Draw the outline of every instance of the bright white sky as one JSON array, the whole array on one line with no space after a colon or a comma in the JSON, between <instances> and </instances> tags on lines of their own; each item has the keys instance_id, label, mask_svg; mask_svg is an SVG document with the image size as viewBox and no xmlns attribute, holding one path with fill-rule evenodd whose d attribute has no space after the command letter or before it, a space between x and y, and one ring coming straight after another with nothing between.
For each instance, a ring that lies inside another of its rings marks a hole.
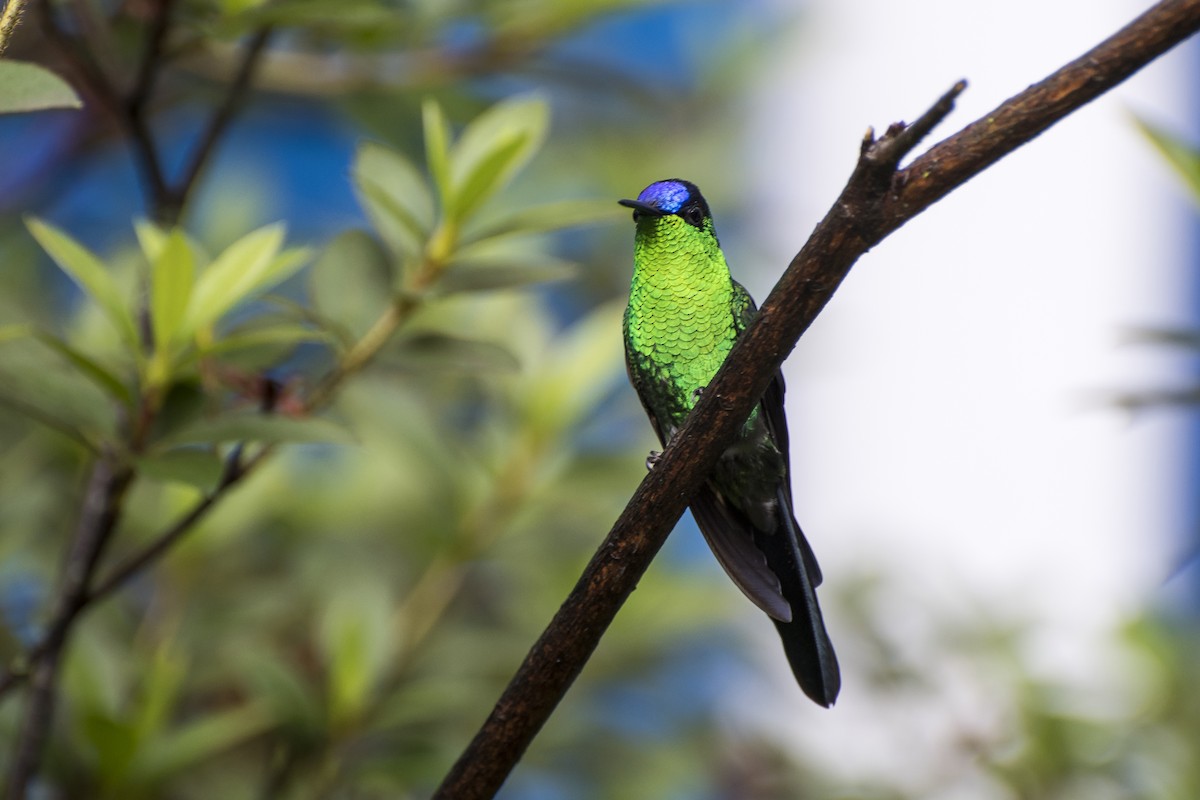
<instances>
[{"instance_id":1,"label":"bright white sky","mask_svg":"<svg viewBox=\"0 0 1200 800\"><path fill-rule=\"evenodd\" d=\"M876 572L887 576L888 614L919 643L930 612L967 618L979 608L999 619L1036 622L1027 666L1041 674L1070 681L1123 680L1104 652L1103 636L1159 592L1179 543L1178 494L1184 488L1173 463L1178 417L1168 414L1132 419L1104 404L1106 391L1161 385L1171 379L1171 363L1152 349L1121 343L1124 331L1139 324L1185 324L1183 234L1193 219L1180 187L1130 122L1131 111L1195 134L1187 118L1185 79L1196 55L1175 52L1009 157L884 242L860 262L787 364L797 511L834 589L839 576ZM1007 2L814 0L759 93L749 130L751 178L760 191L759 253L729 258L784 266L846 182L866 126L913 119L960 76L971 85L935 138L943 138L1105 38L1150 5L1149 0L1011 0ZM944 675L949 689L934 707L883 709L865 690L853 643L839 642L837 609L827 615L847 673L842 697L833 713L816 709L797 692L775 693L771 715L779 719L778 697L795 697L795 709L785 710L809 750L846 775L905 773L929 797L995 797L980 774L935 775L939 747L988 715L990 687L977 676ZM776 276L766 269L746 279L760 299ZM791 681L779 656L780 682ZM954 668L934 663L931 675Z\"/></svg>"}]
</instances>

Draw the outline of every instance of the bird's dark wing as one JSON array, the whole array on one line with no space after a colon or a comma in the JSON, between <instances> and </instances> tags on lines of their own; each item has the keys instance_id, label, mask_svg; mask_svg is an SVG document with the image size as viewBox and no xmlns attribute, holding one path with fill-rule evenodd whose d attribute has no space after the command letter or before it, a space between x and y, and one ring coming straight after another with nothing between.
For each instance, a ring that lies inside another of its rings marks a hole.
<instances>
[{"instance_id":1,"label":"bird's dark wing","mask_svg":"<svg viewBox=\"0 0 1200 800\"><path fill-rule=\"evenodd\" d=\"M784 480L781 485L780 513L789 517L792 528L797 534L797 542L810 580L814 587L821 584L823 577L814 553L799 527L794 517L790 473L790 458L788 430L784 406L785 385L782 373L777 371L775 376L764 395L760 406L765 416L768 428L774 441L784 458L786 467Z\"/></svg>"},{"instance_id":2,"label":"bird's dark wing","mask_svg":"<svg viewBox=\"0 0 1200 800\"><path fill-rule=\"evenodd\" d=\"M785 382L781 373L777 372L764 394L759 406L773 441L784 459L785 467L784 477L777 489L776 500L780 525L773 531L759 531L745 520L740 530L749 533L776 579L783 596L788 602L792 612L787 619L772 615L794 675L806 695L822 706L832 706L840 689L840 671L833 647L825 628L815 589L822 582L822 575L813 552L794 517L790 481L789 437L784 405ZM735 316L740 333L753 317L756 308L748 293L735 281Z\"/></svg>"},{"instance_id":3,"label":"bird's dark wing","mask_svg":"<svg viewBox=\"0 0 1200 800\"><path fill-rule=\"evenodd\" d=\"M823 582L823 576L814 553L794 518L791 484L789 431L785 411L785 398L786 386L782 372L777 370L760 403L770 434L784 460L785 472L782 488L785 502L781 502L780 513L790 515L793 530L798 532L798 543L810 580L815 588ZM739 335L749 323L757 310L756 305L750 295L741 285L734 281L735 317Z\"/></svg>"},{"instance_id":4,"label":"bird's dark wing","mask_svg":"<svg viewBox=\"0 0 1200 800\"><path fill-rule=\"evenodd\" d=\"M783 595L790 601L794 617L789 621L774 620L794 675L805 694L820 705L828 707L833 704L840 690L840 671L835 652L825 627L808 563L816 565L802 533L789 510L783 509L787 531L755 532L754 539L779 578ZM781 506L786 500L782 486L778 492ZM798 562L801 558L806 562L803 566Z\"/></svg>"},{"instance_id":5,"label":"bird's dark wing","mask_svg":"<svg viewBox=\"0 0 1200 800\"><path fill-rule=\"evenodd\" d=\"M789 623L792 619L792 607L784 595L779 578L768 564L768 559L755 543L752 533L753 527L736 509L731 508L711 486L705 484L694 495L689 505L697 524L718 561L735 585L757 606L775 620Z\"/></svg>"},{"instance_id":6,"label":"bird's dark wing","mask_svg":"<svg viewBox=\"0 0 1200 800\"><path fill-rule=\"evenodd\" d=\"M772 531L760 531L736 508L725 502L717 491L706 483L693 497L690 506L705 539L730 578L752 602L771 617L781 638L789 663L802 690L815 702L827 707L833 704L840 689L840 670L832 644L825 628L810 571L802 562L811 552L789 509L782 505L787 502L782 485L778 490L782 527Z\"/></svg>"}]
</instances>

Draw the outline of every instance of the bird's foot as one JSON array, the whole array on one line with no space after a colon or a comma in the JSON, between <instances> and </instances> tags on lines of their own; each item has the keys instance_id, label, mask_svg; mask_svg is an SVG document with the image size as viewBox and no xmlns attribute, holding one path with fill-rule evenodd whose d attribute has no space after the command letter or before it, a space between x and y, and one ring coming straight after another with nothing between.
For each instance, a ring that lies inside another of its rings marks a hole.
<instances>
[{"instance_id":1,"label":"bird's foot","mask_svg":"<svg viewBox=\"0 0 1200 800\"><path fill-rule=\"evenodd\" d=\"M704 392L706 387L698 387L692 392L692 397L693 401L698 401L702 396Z\"/></svg>"},{"instance_id":2,"label":"bird's foot","mask_svg":"<svg viewBox=\"0 0 1200 800\"><path fill-rule=\"evenodd\" d=\"M660 451L651 450L645 461L647 471L651 471L658 463L661 458L662 454Z\"/></svg>"}]
</instances>

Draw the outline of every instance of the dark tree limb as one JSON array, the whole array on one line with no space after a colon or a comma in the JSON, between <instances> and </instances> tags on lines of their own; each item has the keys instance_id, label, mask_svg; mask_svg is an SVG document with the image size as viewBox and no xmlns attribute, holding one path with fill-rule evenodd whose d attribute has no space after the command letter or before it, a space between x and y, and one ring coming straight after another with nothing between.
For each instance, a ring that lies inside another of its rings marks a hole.
<instances>
[{"instance_id":1,"label":"dark tree limb","mask_svg":"<svg viewBox=\"0 0 1200 800\"><path fill-rule=\"evenodd\" d=\"M199 523L226 494L256 469L273 450L266 447L247 459L243 459L241 446L236 446L226 459L222 475L214 488L203 496L175 522L161 532L140 550L110 569L107 574L90 582L90 586L74 603L60 607L49 630L4 671L0 673L0 698L14 688L32 679L43 660L49 657L53 643L62 637L60 630L65 631L75 624L79 616L94 604L107 598L159 560Z\"/></svg>"},{"instance_id":2,"label":"dark tree limb","mask_svg":"<svg viewBox=\"0 0 1200 800\"><path fill-rule=\"evenodd\" d=\"M84 48L77 48L74 42L58 21L55 10L50 0L38 0L36 14L40 30L45 39L64 62L68 72L74 77L87 97L105 113L116 119L121 103L118 93L106 74Z\"/></svg>"},{"instance_id":3,"label":"dark tree limb","mask_svg":"<svg viewBox=\"0 0 1200 800\"><path fill-rule=\"evenodd\" d=\"M221 103L214 112L203 134L193 150L187 166L175 187L166 195L157 211L160 218L172 222L177 221L201 175L246 97L255 71L272 36L272 28L264 27L254 34L246 46L234 77Z\"/></svg>"},{"instance_id":4,"label":"dark tree limb","mask_svg":"<svg viewBox=\"0 0 1200 800\"><path fill-rule=\"evenodd\" d=\"M168 175L149 120L155 84L163 69L176 0L154 0L148 22L142 54L128 90L123 92L116 80L101 67L96 53L85 38L71 37L59 22L51 0L38 0L38 15L43 34L96 104L128 137L135 166L141 177L152 216L163 224L176 224L181 218L198 179L220 143L245 99L257 67L271 38L271 27L263 27L249 39L230 85L214 111L180 175L173 182ZM96 28L77 20L82 28Z\"/></svg>"},{"instance_id":5,"label":"dark tree limb","mask_svg":"<svg viewBox=\"0 0 1200 800\"><path fill-rule=\"evenodd\" d=\"M249 459L243 459L243 447L240 443L227 455L222 475L216 486L201 498L173 524L157 536L148 544L112 569L107 576L97 582L84 599L84 605L90 605L105 598L123 586L134 577L159 560L196 526L224 496L231 489L255 469L272 450L262 449Z\"/></svg>"},{"instance_id":6,"label":"dark tree limb","mask_svg":"<svg viewBox=\"0 0 1200 800\"><path fill-rule=\"evenodd\" d=\"M54 615L48 631L39 646L40 656L29 673L30 688L5 789L5 797L14 800L24 799L29 781L36 772L55 708L57 677L63 651L73 619L84 604L95 570L111 538L117 522L123 498L132 480L132 472L109 450L99 457L94 467L85 496L78 528L65 564Z\"/></svg>"},{"instance_id":7,"label":"dark tree limb","mask_svg":"<svg viewBox=\"0 0 1200 800\"><path fill-rule=\"evenodd\" d=\"M129 93L127 107L131 113L138 113L145 108L151 96L160 66L171 22L175 0L157 0L154 4L154 13L150 23L134 83ZM88 13L82 10L78 16L83 17Z\"/></svg>"},{"instance_id":8,"label":"dark tree limb","mask_svg":"<svg viewBox=\"0 0 1200 800\"><path fill-rule=\"evenodd\" d=\"M142 174L150 204L158 217L172 194L159 151L149 125L147 112L155 81L161 70L163 53L171 24L174 0L157 0L153 5L153 11L136 76L122 107L114 110L122 122L132 145L135 164Z\"/></svg>"},{"instance_id":9,"label":"dark tree limb","mask_svg":"<svg viewBox=\"0 0 1200 800\"><path fill-rule=\"evenodd\" d=\"M904 170L896 166L946 113L965 84L958 84L912 126L894 125L877 142L870 132L847 186L778 282L681 429L634 494L574 588L528 655L482 726L435 792L436 800L479 800L493 797L583 667L602 636L725 447L730 444L777 369L831 297L857 259L878 242L975 175L1200 30L1200 0L1164 0L1100 45L924 153Z\"/></svg>"}]
</instances>

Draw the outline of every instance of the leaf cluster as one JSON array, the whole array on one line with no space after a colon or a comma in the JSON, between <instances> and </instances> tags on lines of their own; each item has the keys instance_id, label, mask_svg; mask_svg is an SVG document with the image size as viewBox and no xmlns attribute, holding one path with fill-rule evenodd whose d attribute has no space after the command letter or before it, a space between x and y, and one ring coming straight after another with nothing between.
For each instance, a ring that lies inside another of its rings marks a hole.
<instances>
[{"instance_id":1,"label":"leaf cluster","mask_svg":"<svg viewBox=\"0 0 1200 800\"><path fill-rule=\"evenodd\" d=\"M0 329L0 433L15 458L0 465L0 502L11 522L40 518L50 531L70 530L60 494L65 475L90 454L112 453L135 477L109 564L137 556L195 502L220 489L230 465L264 457L260 467L126 596L91 613L68 652L46 779L70 794L100 797L321 796L349 789L388 794L433 785L479 711L498 692L515 661L569 585L590 545L638 478L641 445L621 433L624 406L611 401L622 380L618 302L602 303L566 328L550 313L540 284L577 275L577 267L551 250L553 231L623 217L611 201L512 202L505 194L547 139L547 104L534 95L499 102L457 131L436 101L423 104L425 164L375 142L359 147L349 173L371 229L344 231L320 249L289 246L283 223L268 224L211 251L184 228L135 222L136 249L104 258L44 218L27 218L27 232L75 289L68 314L13 307ZM645 588L645 603L688 610L642 618L594 669L593 684L604 686L663 661L665 641L683 640L724 615L693 578L668 572ZM23 589L47 597L59 537L9 537L3 549L23 566L0 576L0 598ZM621 754L642 764L616 780L589 762L562 773L564 780L628 786L660 774L666 741ZM567 721L555 728L530 758L553 773L560 759L598 742L592 727ZM8 663L40 635L27 615L11 619L4 642ZM0 731L15 736L17 704L0 705Z\"/></svg>"}]
</instances>

